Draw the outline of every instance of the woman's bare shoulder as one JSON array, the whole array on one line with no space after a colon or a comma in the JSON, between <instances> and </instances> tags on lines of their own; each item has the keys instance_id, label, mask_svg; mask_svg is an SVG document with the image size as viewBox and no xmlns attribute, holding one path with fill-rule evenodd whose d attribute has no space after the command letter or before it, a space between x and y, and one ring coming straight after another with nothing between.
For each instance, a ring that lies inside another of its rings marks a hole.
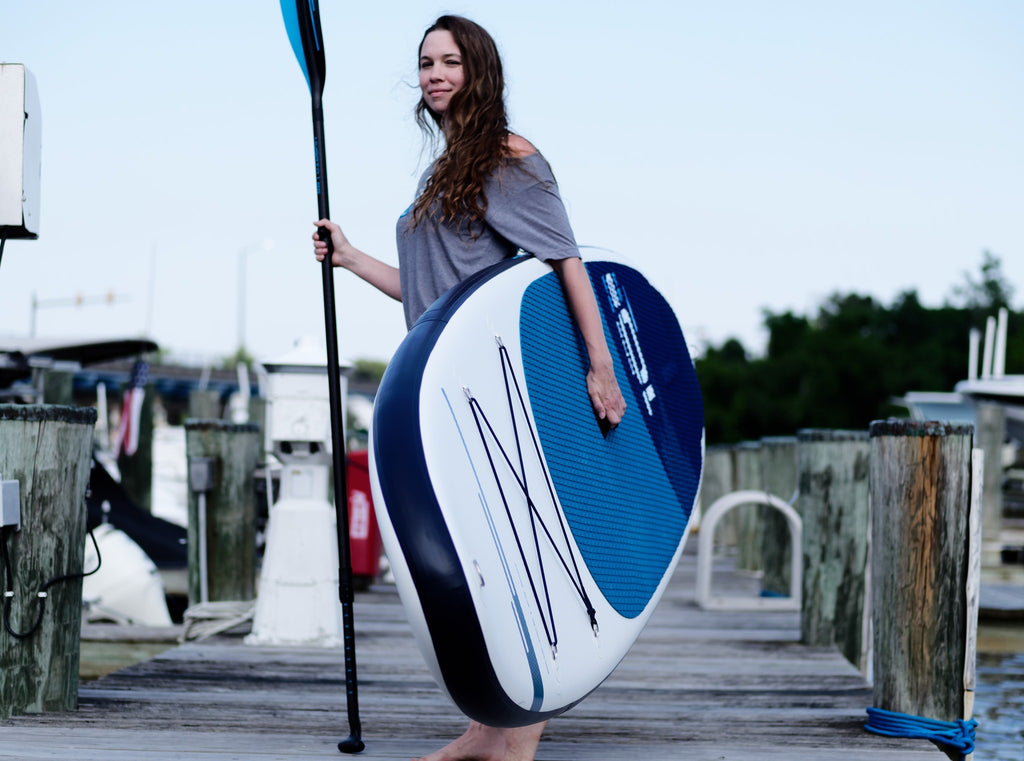
<instances>
[{"instance_id":1,"label":"woman's bare shoulder","mask_svg":"<svg viewBox=\"0 0 1024 761\"><path fill-rule=\"evenodd\" d=\"M509 134L506 144L511 154L514 158L520 159L538 153L537 148L526 139L516 134Z\"/></svg>"}]
</instances>

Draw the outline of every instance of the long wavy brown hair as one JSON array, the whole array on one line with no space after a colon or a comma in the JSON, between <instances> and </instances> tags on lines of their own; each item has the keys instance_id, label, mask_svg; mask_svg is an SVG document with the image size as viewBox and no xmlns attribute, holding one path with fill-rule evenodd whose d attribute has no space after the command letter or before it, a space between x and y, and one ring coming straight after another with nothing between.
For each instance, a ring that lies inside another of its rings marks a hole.
<instances>
[{"instance_id":1,"label":"long wavy brown hair","mask_svg":"<svg viewBox=\"0 0 1024 761\"><path fill-rule=\"evenodd\" d=\"M420 52L427 35L441 29L451 33L462 57L464 86L453 96L443 116L433 112L421 97L415 109L416 120L425 133L434 138L443 136L445 147L413 208L413 223L418 224L439 203L441 223L457 222L459 229L467 222L471 237L478 238L487 207L484 185L487 178L511 156L507 143L509 132L504 97L504 81L501 59L496 45L489 33L476 23L460 16L442 15L426 30L420 44Z\"/></svg>"}]
</instances>

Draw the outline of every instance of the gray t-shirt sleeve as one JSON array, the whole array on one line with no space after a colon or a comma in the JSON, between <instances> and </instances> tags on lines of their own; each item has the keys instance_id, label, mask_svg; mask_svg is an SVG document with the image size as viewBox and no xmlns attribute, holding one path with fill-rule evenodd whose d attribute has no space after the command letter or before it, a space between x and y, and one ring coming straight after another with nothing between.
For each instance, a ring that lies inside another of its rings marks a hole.
<instances>
[{"instance_id":1,"label":"gray t-shirt sleeve","mask_svg":"<svg viewBox=\"0 0 1024 761\"><path fill-rule=\"evenodd\" d=\"M498 177L491 179L488 188L488 207L485 218L491 227L514 246L544 261L580 256L565 207L549 165L538 152L522 159L520 167L509 167Z\"/></svg>"},{"instance_id":2,"label":"gray t-shirt sleeve","mask_svg":"<svg viewBox=\"0 0 1024 761\"><path fill-rule=\"evenodd\" d=\"M410 328L430 304L447 290L481 269L515 255L519 249L546 261L580 256L551 168L543 157L537 153L507 164L486 181L485 190L488 203L484 225L480 225L477 237L471 236L466 222L461 231L452 225L440 224L428 218L413 226L410 209L399 219L396 229L402 299L407 324ZM425 175L417 192L422 192Z\"/></svg>"}]
</instances>

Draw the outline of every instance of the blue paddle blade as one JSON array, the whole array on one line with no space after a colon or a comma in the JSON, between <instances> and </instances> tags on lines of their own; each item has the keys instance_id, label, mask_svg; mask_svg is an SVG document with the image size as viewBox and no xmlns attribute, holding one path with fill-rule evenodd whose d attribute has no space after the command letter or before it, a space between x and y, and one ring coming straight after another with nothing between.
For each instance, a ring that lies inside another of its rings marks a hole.
<instances>
[{"instance_id":1,"label":"blue paddle blade","mask_svg":"<svg viewBox=\"0 0 1024 761\"><path fill-rule=\"evenodd\" d=\"M310 82L304 54L297 10L295 0L281 0L280 4L285 25L291 46L309 86Z\"/></svg>"},{"instance_id":2,"label":"blue paddle blade","mask_svg":"<svg viewBox=\"0 0 1024 761\"><path fill-rule=\"evenodd\" d=\"M281 0L282 15L291 46L305 77L311 93L322 94L325 75L325 56L317 0Z\"/></svg>"}]
</instances>

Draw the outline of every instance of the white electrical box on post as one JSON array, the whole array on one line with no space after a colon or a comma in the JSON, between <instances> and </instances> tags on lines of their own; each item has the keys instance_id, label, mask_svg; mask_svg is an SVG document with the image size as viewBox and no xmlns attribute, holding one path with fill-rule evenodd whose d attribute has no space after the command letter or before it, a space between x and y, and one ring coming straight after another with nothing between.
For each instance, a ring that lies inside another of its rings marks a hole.
<instances>
[{"instance_id":1,"label":"white electrical box on post","mask_svg":"<svg viewBox=\"0 0 1024 761\"><path fill-rule=\"evenodd\" d=\"M38 96L34 77L23 64L0 63L0 238L37 239L39 226L40 188L41 121Z\"/></svg>"},{"instance_id":2,"label":"white electrical box on post","mask_svg":"<svg viewBox=\"0 0 1024 761\"><path fill-rule=\"evenodd\" d=\"M20 498L20 483L16 480L4 480L0 477L0 527L14 527L15 531L20 531L21 525Z\"/></svg>"}]
</instances>

